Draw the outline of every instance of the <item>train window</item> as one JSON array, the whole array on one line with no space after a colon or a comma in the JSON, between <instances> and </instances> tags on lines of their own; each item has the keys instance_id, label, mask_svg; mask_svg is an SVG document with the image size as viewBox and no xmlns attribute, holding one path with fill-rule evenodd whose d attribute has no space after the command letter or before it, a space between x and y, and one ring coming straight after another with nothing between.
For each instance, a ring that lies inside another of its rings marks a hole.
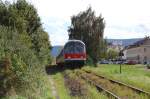
<instances>
[{"instance_id":1,"label":"train window","mask_svg":"<svg viewBox=\"0 0 150 99\"><path fill-rule=\"evenodd\" d=\"M66 44L64 50L65 53L74 53L74 43L72 42L70 42Z\"/></svg>"},{"instance_id":2,"label":"train window","mask_svg":"<svg viewBox=\"0 0 150 99\"><path fill-rule=\"evenodd\" d=\"M84 45L81 43L75 43L75 45L74 49L75 53L80 53L84 51Z\"/></svg>"},{"instance_id":3,"label":"train window","mask_svg":"<svg viewBox=\"0 0 150 99\"><path fill-rule=\"evenodd\" d=\"M71 42L67 43L64 49L64 52L67 53L79 53L84 52L84 44L83 44L79 42Z\"/></svg>"}]
</instances>

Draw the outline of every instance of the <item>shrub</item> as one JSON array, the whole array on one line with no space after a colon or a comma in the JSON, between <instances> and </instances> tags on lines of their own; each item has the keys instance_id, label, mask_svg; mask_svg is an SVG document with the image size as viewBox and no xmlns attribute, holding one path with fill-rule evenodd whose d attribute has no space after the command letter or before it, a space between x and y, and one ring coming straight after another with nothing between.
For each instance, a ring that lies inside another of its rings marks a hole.
<instances>
[{"instance_id":1,"label":"shrub","mask_svg":"<svg viewBox=\"0 0 150 99\"><path fill-rule=\"evenodd\" d=\"M29 98L33 98L38 97L38 98L45 94L45 93L42 91L47 89L42 89L42 88L46 88L42 81L42 79L44 80L45 73L45 69L44 65L46 64L48 59L45 58L49 56L47 55L45 56L43 55L46 62L40 62L42 61L36 53L34 49L31 49L32 42L31 41L29 36L27 34L24 40L23 38L21 37L26 35L19 34L16 30L14 30L10 29L9 27L1 26L0 27L0 80L0 96L5 96L12 93L10 92L12 88L13 88L15 92L13 93Z\"/></svg>"},{"instance_id":2,"label":"shrub","mask_svg":"<svg viewBox=\"0 0 150 99\"><path fill-rule=\"evenodd\" d=\"M93 66L93 64L94 64L92 59L88 54L86 64L87 65Z\"/></svg>"},{"instance_id":3,"label":"shrub","mask_svg":"<svg viewBox=\"0 0 150 99\"><path fill-rule=\"evenodd\" d=\"M44 90L46 90L46 85L42 81L46 79L45 68L44 66L49 62L51 61L50 54L50 49L51 47L49 41L48 33L45 32L41 25L40 19L34 6L30 4L24 0L18 0L12 4L7 2L6 4L1 1L0 2L0 55L0 96L3 96L8 95L9 91L13 88L15 92L13 93L19 95L20 95L27 98L40 98L45 95Z\"/></svg>"},{"instance_id":4,"label":"shrub","mask_svg":"<svg viewBox=\"0 0 150 99\"><path fill-rule=\"evenodd\" d=\"M147 64L147 68L150 69L150 64Z\"/></svg>"}]
</instances>

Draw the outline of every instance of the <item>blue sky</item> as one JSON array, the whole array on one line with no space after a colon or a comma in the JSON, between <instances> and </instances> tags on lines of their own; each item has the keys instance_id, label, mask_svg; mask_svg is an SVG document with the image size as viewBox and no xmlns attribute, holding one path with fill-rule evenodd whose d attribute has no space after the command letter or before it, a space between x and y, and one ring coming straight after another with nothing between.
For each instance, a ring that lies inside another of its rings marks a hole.
<instances>
[{"instance_id":1,"label":"blue sky","mask_svg":"<svg viewBox=\"0 0 150 99\"><path fill-rule=\"evenodd\" d=\"M150 36L150 11L149 13L150 8L149 4L150 4L149 0L26 0L28 1L34 5L37 9L38 13L41 18L43 25L44 28L49 34L50 41L52 45L63 45L68 39L68 34L67 30L71 23L70 19L71 17L72 16L77 14L81 11L83 11L87 9L87 7L91 6L94 11L95 9L95 12L97 16L101 14L104 18L106 22L106 27L104 33L104 37L108 38L119 39L137 38L141 38L147 36L145 35ZM9 0L12 1L17 1L15 0Z\"/></svg>"}]
</instances>

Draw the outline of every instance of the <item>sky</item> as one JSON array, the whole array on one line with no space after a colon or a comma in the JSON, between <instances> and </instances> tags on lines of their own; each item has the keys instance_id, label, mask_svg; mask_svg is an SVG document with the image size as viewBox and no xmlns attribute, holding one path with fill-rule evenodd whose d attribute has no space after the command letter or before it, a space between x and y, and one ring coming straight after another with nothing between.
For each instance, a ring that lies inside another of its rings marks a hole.
<instances>
[{"instance_id":1,"label":"sky","mask_svg":"<svg viewBox=\"0 0 150 99\"><path fill-rule=\"evenodd\" d=\"M48 32L51 44L54 46L55 45L64 45L66 41L67 43L68 37L68 31L67 33L68 28L71 24L71 16L76 15L82 11L85 11L90 5L96 14L97 17L101 14L104 18L106 23L106 26L104 32L104 38L119 39L140 38L142 38L146 36L150 36L150 14L149 9L150 11L150 5L149 7L150 1L148 0L27 0L37 8L38 13L41 18L42 23L45 30L46 31ZM15 0L8 0L11 1L17 1Z\"/></svg>"}]
</instances>

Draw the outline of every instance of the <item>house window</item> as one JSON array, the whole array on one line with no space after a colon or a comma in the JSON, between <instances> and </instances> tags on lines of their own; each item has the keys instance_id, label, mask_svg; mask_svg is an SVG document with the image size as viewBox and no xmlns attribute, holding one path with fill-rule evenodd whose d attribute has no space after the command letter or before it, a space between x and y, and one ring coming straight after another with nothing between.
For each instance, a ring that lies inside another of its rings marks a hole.
<instances>
[{"instance_id":1,"label":"house window","mask_svg":"<svg viewBox=\"0 0 150 99\"><path fill-rule=\"evenodd\" d=\"M137 60L140 60L140 55L137 55Z\"/></svg>"},{"instance_id":2,"label":"house window","mask_svg":"<svg viewBox=\"0 0 150 99\"><path fill-rule=\"evenodd\" d=\"M146 48L144 48L144 52L146 52Z\"/></svg>"},{"instance_id":3,"label":"house window","mask_svg":"<svg viewBox=\"0 0 150 99\"><path fill-rule=\"evenodd\" d=\"M144 64L148 63L147 62L147 56L145 56L144 59Z\"/></svg>"}]
</instances>

